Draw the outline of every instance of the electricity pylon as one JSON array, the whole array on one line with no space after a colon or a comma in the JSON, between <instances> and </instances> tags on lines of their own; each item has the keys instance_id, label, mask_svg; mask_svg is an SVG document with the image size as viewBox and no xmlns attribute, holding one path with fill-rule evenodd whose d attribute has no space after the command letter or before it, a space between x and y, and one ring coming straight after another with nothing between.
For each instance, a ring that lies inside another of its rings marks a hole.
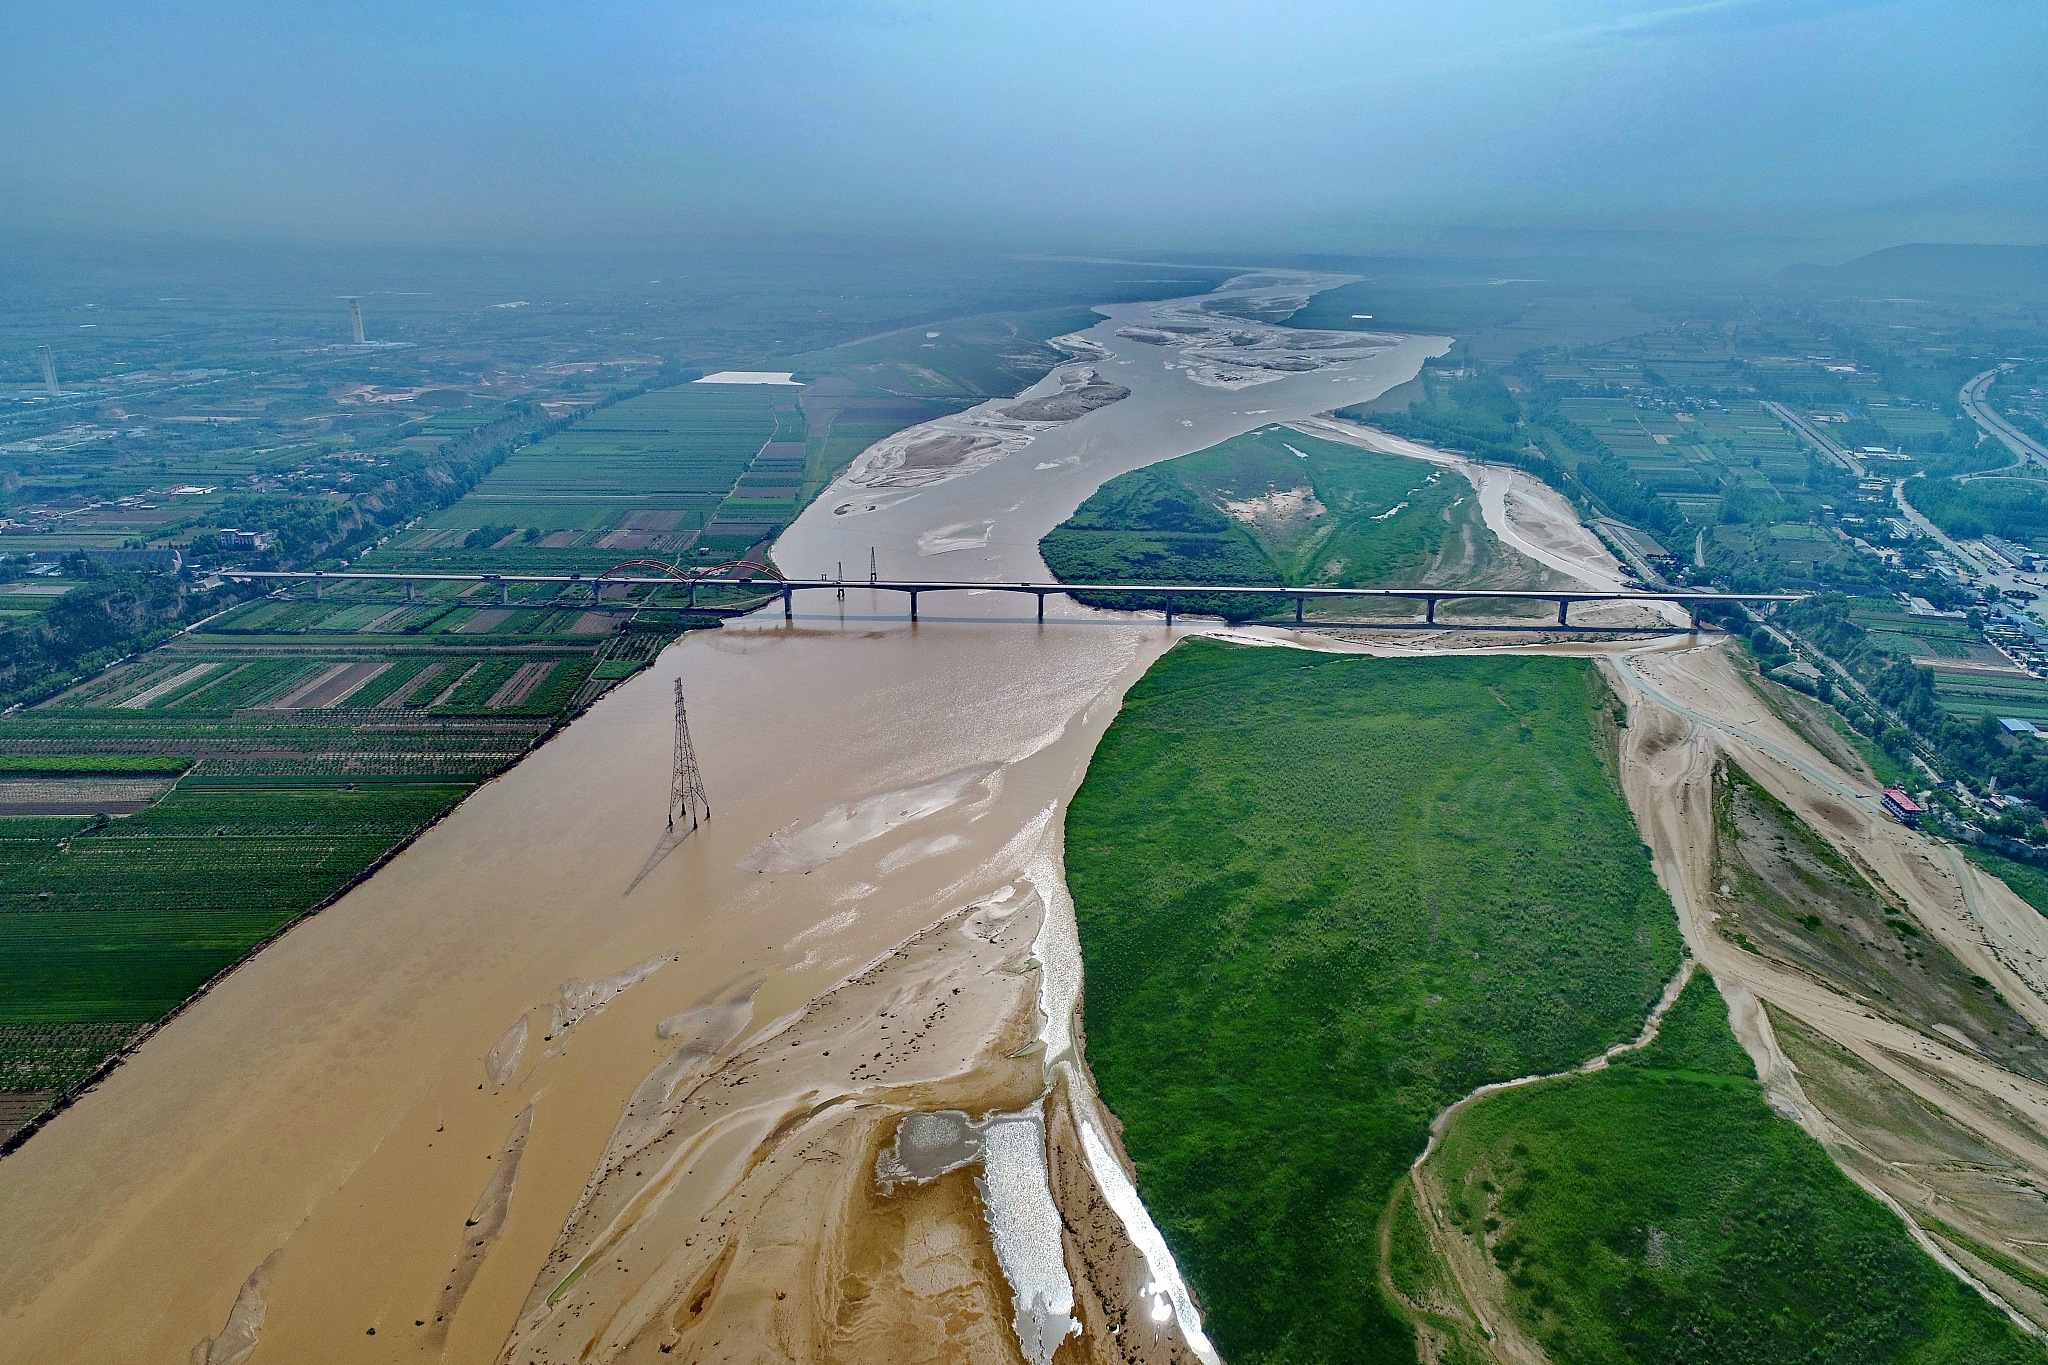
<instances>
[{"instance_id":1,"label":"electricity pylon","mask_svg":"<svg viewBox=\"0 0 2048 1365\"><path fill-rule=\"evenodd\" d=\"M669 828L673 831L679 816L687 814L693 831L699 823L698 809L701 805L703 820L709 821L711 811L688 727L685 699L681 679L676 679L674 686L675 723L674 759L668 820Z\"/></svg>"}]
</instances>

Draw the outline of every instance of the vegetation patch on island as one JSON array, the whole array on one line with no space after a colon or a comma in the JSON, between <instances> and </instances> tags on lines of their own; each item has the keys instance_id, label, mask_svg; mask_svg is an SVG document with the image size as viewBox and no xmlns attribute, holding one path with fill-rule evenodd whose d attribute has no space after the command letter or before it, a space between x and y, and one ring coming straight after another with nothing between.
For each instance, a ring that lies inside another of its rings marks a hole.
<instances>
[{"instance_id":1,"label":"vegetation patch on island","mask_svg":"<svg viewBox=\"0 0 2048 1365\"><path fill-rule=\"evenodd\" d=\"M1635 1034L1679 958L1678 926L1620 796L1608 752L1617 709L1590 663L1556 658L1443 658L1395 661L1184 641L1132 689L1068 814L1067 858L1086 966L1087 1053L1104 1099L1120 1119L1141 1192L1202 1299L1219 1349L1232 1362L1412 1359L1413 1333L1379 1289L1377 1235L1382 1210L1442 1107L1483 1083L1567 1067Z\"/></svg>"},{"instance_id":2,"label":"vegetation patch on island","mask_svg":"<svg viewBox=\"0 0 2048 1365\"><path fill-rule=\"evenodd\" d=\"M1455 473L1421 461L1312 437L1282 426L1268 426L1193 454L1127 473L1109 481L1041 541L1041 554L1057 579L1070 583L1191 582L1244 585L1416 587L1483 583L1493 588L1539 587L1543 570L1503 547L1485 527L1471 485ZM1285 604L1271 597L1176 597L1176 608L1244 621L1272 614ZM1077 594L1088 604L1131 608L1130 594Z\"/></svg>"}]
</instances>

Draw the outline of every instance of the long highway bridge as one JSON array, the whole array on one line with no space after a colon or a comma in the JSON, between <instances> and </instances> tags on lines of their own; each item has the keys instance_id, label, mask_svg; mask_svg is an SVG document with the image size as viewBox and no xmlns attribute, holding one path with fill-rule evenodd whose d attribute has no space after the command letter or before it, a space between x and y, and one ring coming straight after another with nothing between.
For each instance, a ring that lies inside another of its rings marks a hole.
<instances>
[{"instance_id":1,"label":"long highway bridge","mask_svg":"<svg viewBox=\"0 0 2048 1365\"><path fill-rule=\"evenodd\" d=\"M793 619L797 594L865 589L906 594L911 621L916 621L922 594L956 592L1017 594L1036 597L1037 619L1043 622L1046 597L1066 595L1116 596L1163 601L1167 623L1174 619L1176 598L1261 597L1292 601L1297 624L1332 626L1385 626L1382 622L1310 621L1305 615L1308 603L1342 599L1390 599L1422 603L1424 625L1456 625L1437 621L1438 604L1447 601L1532 601L1556 604L1556 627L1572 628L1568 610L1576 603L1673 603L1689 610L1693 630L1699 627L1703 610L1718 604L1798 601L1799 594L1431 588L1403 589L1185 583L1151 584L1109 584L892 579L783 579L770 571L679 579L671 575L532 575L481 573L366 573L229 569L220 575L231 580L273 580L312 584L317 595L329 585L403 583L410 601L420 583L449 582L498 585L500 604L509 604L512 584L551 584L571 592L587 586L592 607L599 606L604 588L614 585L685 588L692 608L699 588L737 588L781 596L785 619Z\"/></svg>"}]
</instances>

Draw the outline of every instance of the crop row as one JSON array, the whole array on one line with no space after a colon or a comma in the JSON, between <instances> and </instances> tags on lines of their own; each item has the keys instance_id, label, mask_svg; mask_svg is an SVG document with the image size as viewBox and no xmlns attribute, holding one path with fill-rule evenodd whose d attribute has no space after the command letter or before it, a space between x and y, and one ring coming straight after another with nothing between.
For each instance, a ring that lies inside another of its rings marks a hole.
<instances>
[{"instance_id":1,"label":"crop row","mask_svg":"<svg viewBox=\"0 0 2048 1365\"><path fill-rule=\"evenodd\" d=\"M0 912L53 911L87 915L114 910L174 909L211 910L277 906L309 906L329 895L403 836L399 835L310 836L306 837L195 835L143 839L74 837L67 851L51 853L0 891Z\"/></svg>"},{"instance_id":2,"label":"crop row","mask_svg":"<svg viewBox=\"0 0 2048 1365\"><path fill-rule=\"evenodd\" d=\"M90 914L34 909L0 914L0 1011L10 1023L147 1022L182 1004L199 986L318 899L305 900L305 889L294 887L267 904L218 905L184 903Z\"/></svg>"},{"instance_id":3,"label":"crop row","mask_svg":"<svg viewBox=\"0 0 2048 1365\"><path fill-rule=\"evenodd\" d=\"M103 1059L127 1044L140 1031L141 1023L117 1022L44 1024L0 1022L0 1091L61 1091L89 1076Z\"/></svg>"}]
</instances>

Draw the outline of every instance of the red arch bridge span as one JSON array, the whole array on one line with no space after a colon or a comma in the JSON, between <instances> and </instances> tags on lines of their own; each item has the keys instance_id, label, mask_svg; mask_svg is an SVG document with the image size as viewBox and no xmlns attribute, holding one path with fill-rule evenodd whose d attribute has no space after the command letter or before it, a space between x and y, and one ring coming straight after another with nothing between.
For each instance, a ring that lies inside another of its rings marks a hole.
<instances>
[{"instance_id":1,"label":"red arch bridge span","mask_svg":"<svg viewBox=\"0 0 2048 1365\"><path fill-rule=\"evenodd\" d=\"M1728 593L1685 591L1497 590L1462 588L1403 589L1185 583L1133 584L886 579L786 579L770 567L743 561L692 572L655 561L641 561L662 571L656 575L626 573L640 564L625 564L597 576L427 573L340 573L228 570L221 576L233 580L272 580L314 584L316 594L332 583L405 583L409 601L417 584L431 582L498 583L502 602L511 583L589 585L594 606L607 584L686 587L693 607L697 589L707 587L746 588L781 596L785 619L792 619L799 594L862 588L906 595L909 620L918 621L920 597L932 593L1001 593L1034 596L1037 620L1043 622L1045 598L1072 594L1162 602L1168 624L1176 617L1176 599L1263 598L1293 604L1295 624L1355 628L1441 628L1462 623L1437 618L1440 603L1478 601L1546 602L1557 606L1556 624L1512 626L1495 623L1463 623L1471 628L1643 633L1646 627L1573 626L1569 609L1579 603L1671 603L1688 610L1692 630L1701 628L1703 613L1718 605L1779 603L1799 600L1804 594ZM1310 603L1363 599L1409 600L1423 605L1422 620L1409 622L1316 620L1306 616Z\"/></svg>"}]
</instances>

